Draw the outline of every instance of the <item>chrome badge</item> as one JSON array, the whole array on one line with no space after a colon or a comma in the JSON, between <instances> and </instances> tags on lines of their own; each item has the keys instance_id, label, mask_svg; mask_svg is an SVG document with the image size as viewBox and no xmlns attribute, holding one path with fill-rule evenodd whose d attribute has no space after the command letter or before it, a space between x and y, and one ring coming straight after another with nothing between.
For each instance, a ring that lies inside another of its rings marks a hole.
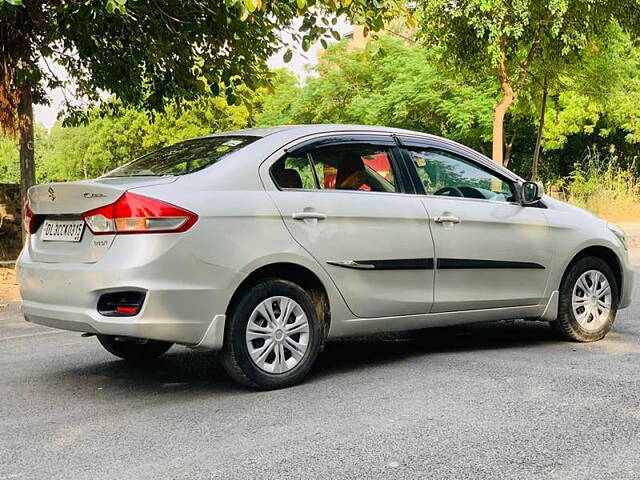
<instances>
[{"instance_id":1,"label":"chrome badge","mask_svg":"<svg viewBox=\"0 0 640 480\"><path fill-rule=\"evenodd\" d=\"M56 198L54 189L51 187L49 187L48 190L48 194L51 201L54 201Z\"/></svg>"},{"instance_id":2,"label":"chrome badge","mask_svg":"<svg viewBox=\"0 0 640 480\"><path fill-rule=\"evenodd\" d=\"M97 193L86 192L83 194L84 198L90 199L91 198L99 198L106 197L106 195L105 194Z\"/></svg>"}]
</instances>

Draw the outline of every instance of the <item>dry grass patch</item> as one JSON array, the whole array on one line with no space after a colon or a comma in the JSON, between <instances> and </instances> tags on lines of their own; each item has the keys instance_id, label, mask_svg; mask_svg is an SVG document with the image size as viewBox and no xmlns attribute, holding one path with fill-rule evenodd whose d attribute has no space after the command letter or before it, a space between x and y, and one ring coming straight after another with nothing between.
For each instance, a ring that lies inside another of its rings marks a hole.
<instances>
[{"instance_id":1,"label":"dry grass patch","mask_svg":"<svg viewBox=\"0 0 640 480\"><path fill-rule=\"evenodd\" d=\"M5 302L11 301L20 300L20 296L15 275L15 269L11 268L0 267L0 305Z\"/></svg>"}]
</instances>

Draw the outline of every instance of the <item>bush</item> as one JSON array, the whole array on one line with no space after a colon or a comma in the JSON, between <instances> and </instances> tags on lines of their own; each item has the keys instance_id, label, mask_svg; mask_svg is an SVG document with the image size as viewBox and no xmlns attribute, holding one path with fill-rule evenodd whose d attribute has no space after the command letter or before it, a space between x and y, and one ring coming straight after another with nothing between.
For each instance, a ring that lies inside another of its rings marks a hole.
<instances>
[{"instance_id":1,"label":"bush","mask_svg":"<svg viewBox=\"0 0 640 480\"><path fill-rule=\"evenodd\" d=\"M565 179L558 181L554 185L564 192L566 201L591 211L596 214L611 221L640 221L640 184L637 178L637 166L635 158L628 167L622 166L613 148L606 157L602 155L598 149L589 147L583 160L574 164L574 171Z\"/></svg>"}]
</instances>

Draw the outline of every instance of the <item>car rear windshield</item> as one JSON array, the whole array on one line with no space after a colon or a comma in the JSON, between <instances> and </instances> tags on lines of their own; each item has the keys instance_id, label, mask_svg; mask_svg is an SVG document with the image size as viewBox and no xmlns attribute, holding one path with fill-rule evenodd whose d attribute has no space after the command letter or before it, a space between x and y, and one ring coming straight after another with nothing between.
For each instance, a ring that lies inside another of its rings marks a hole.
<instances>
[{"instance_id":1,"label":"car rear windshield","mask_svg":"<svg viewBox=\"0 0 640 480\"><path fill-rule=\"evenodd\" d=\"M242 148L258 139L260 137L246 136L221 136L189 140L178 143L161 149L136 159L104 175L104 177L160 176L169 176L189 174L207 167L217 162L225 156Z\"/></svg>"}]
</instances>

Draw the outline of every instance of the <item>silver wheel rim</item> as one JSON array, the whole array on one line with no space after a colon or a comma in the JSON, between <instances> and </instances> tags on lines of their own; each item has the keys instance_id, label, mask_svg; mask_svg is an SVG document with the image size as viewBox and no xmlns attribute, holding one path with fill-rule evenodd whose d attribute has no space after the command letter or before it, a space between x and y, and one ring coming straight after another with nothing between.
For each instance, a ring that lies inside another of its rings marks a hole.
<instances>
[{"instance_id":1,"label":"silver wheel rim","mask_svg":"<svg viewBox=\"0 0 640 480\"><path fill-rule=\"evenodd\" d=\"M596 331L602 328L608 320L610 315L612 294L610 285L605 275L599 271L595 270L590 270L583 273L578 279L573 289L572 298L572 307L574 315L577 321L582 328L588 331Z\"/></svg>"},{"instance_id":2,"label":"silver wheel rim","mask_svg":"<svg viewBox=\"0 0 640 480\"><path fill-rule=\"evenodd\" d=\"M307 316L299 304L290 298L282 296L274 296L262 301L253 311L248 322L246 332L246 343L250 357L256 366L266 372L274 374L286 373L296 367L304 357L308 347L310 331Z\"/></svg>"}]
</instances>

